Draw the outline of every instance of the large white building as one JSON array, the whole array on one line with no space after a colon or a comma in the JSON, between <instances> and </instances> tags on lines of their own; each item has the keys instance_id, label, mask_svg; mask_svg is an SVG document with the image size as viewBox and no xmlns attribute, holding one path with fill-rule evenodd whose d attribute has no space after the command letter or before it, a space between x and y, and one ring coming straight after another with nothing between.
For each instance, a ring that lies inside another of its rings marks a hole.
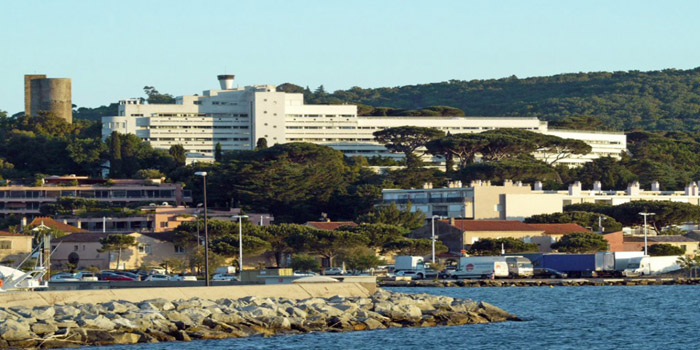
<instances>
[{"instance_id":1,"label":"large white building","mask_svg":"<svg viewBox=\"0 0 700 350\"><path fill-rule=\"evenodd\" d=\"M259 85L233 88L233 75L220 75L221 90L205 90L202 96L195 95L177 97L176 104L143 104L139 98L119 101L119 116L102 117L104 139L114 131L134 134L151 143L154 148L166 149L173 145L182 144L187 151L189 160L212 160L217 142L221 144L223 150L249 150L254 148L258 139L265 138L268 145L290 142L307 142L326 145L339 150L348 155L378 156L402 158L403 154L391 153L382 145L375 142L373 132L387 128L410 125L437 128L453 134L478 132L499 128L516 128L586 141L593 149L592 153L582 157L575 156L564 159L560 162L574 165L603 156L618 157L626 148L626 136L622 133L586 132L562 130L548 130L547 123L534 117L392 117L358 116L356 105L304 105L303 94L278 92L274 85Z\"/></svg>"}]
</instances>

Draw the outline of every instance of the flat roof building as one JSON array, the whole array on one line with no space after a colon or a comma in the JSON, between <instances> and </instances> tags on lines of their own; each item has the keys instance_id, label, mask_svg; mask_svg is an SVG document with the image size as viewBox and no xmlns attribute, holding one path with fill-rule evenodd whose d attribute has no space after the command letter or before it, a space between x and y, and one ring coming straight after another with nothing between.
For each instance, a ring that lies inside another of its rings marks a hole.
<instances>
[{"instance_id":1,"label":"flat roof building","mask_svg":"<svg viewBox=\"0 0 700 350\"><path fill-rule=\"evenodd\" d=\"M581 140L592 146L592 153L582 156L571 156L560 161L564 164L577 165L602 156L619 157L626 149L626 136L622 133L549 130L546 122L533 117L414 117L358 116L356 105L310 105L304 103L303 94L278 92L274 85L257 85L241 88L233 87L233 76L219 76L221 90L205 90L201 96L195 95L178 96L175 104L144 104L141 99L127 99L119 102L118 116L102 117L102 135L105 139L113 132L134 134L151 144L154 148L167 149L174 145L183 145L187 152L188 162L213 160L216 143L225 151L254 149L258 139L265 139L268 145L291 142L306 142L328 146L341 151L346 155L379 156L401 159L403 154L390 152L382 145L374 141L373 133L383 129L408 125L437 128L451 134L480 132L500 128L515 128ZM432 161L442 161L437 157Z\"/></svg>"}]
</instances>

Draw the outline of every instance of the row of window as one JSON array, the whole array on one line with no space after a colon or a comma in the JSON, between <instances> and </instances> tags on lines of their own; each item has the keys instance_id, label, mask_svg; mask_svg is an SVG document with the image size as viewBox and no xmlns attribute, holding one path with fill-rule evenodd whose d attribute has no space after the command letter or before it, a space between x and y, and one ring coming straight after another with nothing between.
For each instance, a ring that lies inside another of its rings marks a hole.
<instances>
[{"instance_id":1,"label":"row of window","mask_svg":"<svg viewBox=\"0 0 700 350\"><path fill-rule=\"evenodd\" d=\"M286 116L294 118L298 117L301 118L319 118L323 117L328 118L338 118L336 117L345 118L350 118L355 117L355 115L349 114L336 115L334 114L287 114Z\"/></svg>"}]
</instances>

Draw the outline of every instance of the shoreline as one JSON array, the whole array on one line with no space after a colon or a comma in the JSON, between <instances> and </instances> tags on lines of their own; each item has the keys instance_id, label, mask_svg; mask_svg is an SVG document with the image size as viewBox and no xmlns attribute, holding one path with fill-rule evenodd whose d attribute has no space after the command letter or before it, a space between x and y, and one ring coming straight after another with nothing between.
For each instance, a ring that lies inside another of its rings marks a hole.
<instances>
[{"instance_id":1,"label":"shoreline","mask_svg":"<svg viewBox=\"0 0 700 350\"><path fill-rule=\"evenodd\" d=\"M604 286L633 286L656 285L700 285L700 278L677 278L592 278L570 279L502 279L491 280L485 279L441 280L413 280L409 281L393 280L377 280L378 287L549 287Z\"/></svg>"},{"instance_id":2,"label":"shoreline","mask_svg":"<svg viewBox=\"0 0 700 350\"><path fill-rule=\"evenodd\" d=\"M343 332L395 328L430 327L514 321L522 321L518 317L488 303L437 295L392 292L380 289L368 297L358 296L351 297L335 296L325 298L313 297L295 300L283 297L256 297L209 299L199 297L169 301L163 298L133 302L118 300L100 303L75 302L30 308L26 306L0 307L0 348L55 348L102 345L132 344L249 337L257 335L268 336L317 332Z\"/></svg>"}]
</instances>

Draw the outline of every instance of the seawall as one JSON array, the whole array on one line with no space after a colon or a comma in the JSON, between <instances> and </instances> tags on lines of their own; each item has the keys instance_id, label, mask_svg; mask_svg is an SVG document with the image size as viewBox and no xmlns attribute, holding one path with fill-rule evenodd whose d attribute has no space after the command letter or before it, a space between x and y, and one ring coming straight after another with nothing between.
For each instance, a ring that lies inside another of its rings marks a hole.
<instances>
[{"instance_id":1,"label":"seawall","mask_svg":"<svg viewBox=\"0 0 700 350\"><path fill-rule=\"evenodd\" d=\"M213 300L224 298L237 299L251 296L258 297L282 297L296 300L317 297L329 298L334 296L353 297L368 297L376 292L376 283L340 282L342 283L308 283L273 285L250 285L228 286L194 287L148 288L103 289L97 290L45 291L12 292L0 293L0 306L4 307L23 306L27 307L46 306L76 302L85 303L102 303L117 300L121 300L135 303L155 298L161 298L171 301L180 299L203 298Z\"/></svg>"}]
</instances>

